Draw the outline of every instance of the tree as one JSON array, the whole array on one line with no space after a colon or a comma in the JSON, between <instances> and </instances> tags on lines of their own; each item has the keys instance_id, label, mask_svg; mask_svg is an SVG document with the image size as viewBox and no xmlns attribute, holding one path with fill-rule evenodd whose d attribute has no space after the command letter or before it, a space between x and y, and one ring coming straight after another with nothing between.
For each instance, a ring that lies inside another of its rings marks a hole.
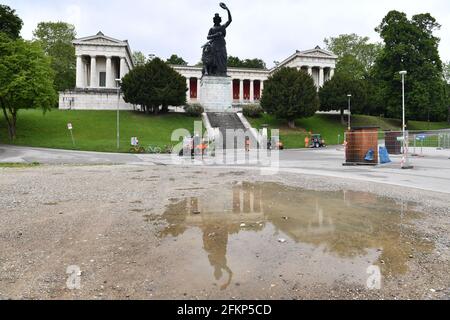
<instances>
[{"instance_id":1,"label":"tree","mask_svg":"<svg viewBox=\"0 0 450 320\"><path fill-rule=\"evenodd\" d=\"M183 59L184 58L177 56L179 55L173 54L170 58L166 60L167 63L173 65L181 65L185 66L189 64Z\"/></svg>"},{"instance_id":2,"label":"tree","mask_svg":"<svg viewBox=\"0 0 450 320\"><path fill-rule=\"evenodd\" d=\"M266 69L266 63L261 59L257 59L259 58L241 60L240 58L232 56L228 56L228 61L227 63L228 67L244 68L261 69Z\"/></svg>"},{"instance_id":3,"label":"tree","mask_svg":"<svg viewBox=\"0 0 450 320\"><path fill-rule=\"evenodd\" d=\"M439 39L432 34L441 27L430 14L417 14L409 20L404 12L391 11L386 16L376 30L384 41L385 45L373 68L373 76L379 84L379 90L386 107L386 116L400 118L402 113L401 103L402 97L401 77L399 71L404 70L408 71L406 78L406 114L408 119L415 120L430 120L434 121L445 120L447 113L447 106L443 68L438 51Z\"/></svg>"},{"instance_id":4,"label":"tree","mask_svg":"<svg viewBox=\"0 0 450 320\"><path fill-rule=\"evenodd\" d=\"M295 119L303 117L309 117L314 115L318 108L319 102L317 94L317 89L312 78L304 72L293 68L281 68L268 78L265 82L265 87L261 101L261 107L269 114L275 115L278 119L287 119L289 127L295 128Z\"/></svg>"},{"instance_id":5,"label":"tree","mask_svg":"<svg viewBox=\"0 0 450 320\"><path fill-rule=\"evenodd\" d=\"M331 80L327 81L319 91L320 103L320 110L323 111L340 110L341 122L345 125L344 114L344 110L348 109L348 94L352 94L351 101L351 109L352 113L364 113L367 99L366 84L365 80L355 79L344 73L337 73Z\"/></svg>"},{"instance_id":6,"label":"tree","mask_svg":"<svg viewBox=\"0 0 450 320\"><path fill-rule=\"evenodd\" d=\"M54 75L51 66L50 58L46 56L39 44L35 42L31 42L20 39L14 40L10 39L4 35L0 33L0 107L6 120L10 139L14 140L16 136L16 127L18 112L22 109L31 109L42 108L44 111L50 108L57 100L57 95L53 86L53 81Z\"/></svg>"},{"instance_id":7,"label":"tree","mask_svg":"<svg viewBox=\"0 0 450 320\"><path fill-rule=\"evenodd\" d=\"M147 60L144 54L140 51L134 51L132 56L134 65L136 66L143 65L145 64Z\"/></svg>"},{"instance_id":8,"label":"tree","mask_svg":"<svg viewBox=\"0 0 450 320\"><path fill-rule=\"evenodd\" d=\"M261 59L253 58L255 59L245 59L244 62L244 67L248 68L261 69L266 69L266 63Z\"/></svg>"},{"instance_id":9,"label":"tree","mask_svg":"<svg viewBox=\"0 0 450 320\"><path fill-rule=\"evenodd\" d=\"M5 33L9 38L15 39L19 38L21 29L23 25L23 21L15 14L15 10L12 9L8 6L0 4L0 33Z\"/></svg>"},{"instance_id":10,"label":"tree","mask_svg":"<svg viewBox=\"0 0 450 320\"><path fill-rule=\"evenodd\" d=\"M336 68L336 73L346 73L356 79L361 79L367 76L377 57L380 53L383 47L383 45L379 43L370 43L368 37L362 37L354 34L343 34L336 37L331 37L324 40L327 49L337 55L338 57Z\"/></svg>"},{"instance_id":11,"label":"tree","mask_svg":"<svg viewBox=\"0 0 450 320\"><path fill-rule=\"evenodd\" d=\"M237 57L233 56L229 56L227 62L227 66L230 67L235 67L237 68L242 67L243 62Z\"/></svg>"},{"instance_id":12,"label":"tree","mask_svg":"<svg viewBox=\"0 0 450 320\"><path fill-rule=\"evenodd\" d=\"M33 33L34 39L39 42L47 55L51 57L51 65L55 75L55 89L58 91L62 91L73 88L75 87L76 75L76 66L75 49L71 42L76 38L75 26L64 22L40 22Z\"/></svg>"},{"instance_id":13,"label":"tree","mask_svg":"<svg viewBox=\"0 0 450 320\"><path fill-rule=\"evenodd\" d=\"M121 88L124 94L124 100L130 103L143 106L146 113L151 112L158 114L161 106L162 112L167 112L169 106L181 106L186 104L186 93L187 89L186 82L186 78L182 76L166 63L157 57L143 65L139 65L129 72L122 80Z\"/></svg>"}]
</instances>

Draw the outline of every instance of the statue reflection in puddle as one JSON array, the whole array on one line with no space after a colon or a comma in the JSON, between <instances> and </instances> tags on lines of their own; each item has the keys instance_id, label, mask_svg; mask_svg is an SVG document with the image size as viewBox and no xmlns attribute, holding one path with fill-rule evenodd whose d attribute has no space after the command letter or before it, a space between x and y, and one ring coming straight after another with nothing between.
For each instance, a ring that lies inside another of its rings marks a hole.
<instances>
[{"instance_id":1,"label":"statue reflection in puddle","mask_svg":"<svg viewBox=\"0 0 450 320\"><path fill-rule=\"evenodd\" d=\"M223 284L219 289L224 290L230 285L233 275L232 270L228 266L226 257L227 253L228 235L229 237L228 225L217 226L216 224L206 224L201 227L203 234L203 248L207 253L209 262L214 269L214 276L217 281L221 280L223 277L223 271L227 273L228 277L227 282Z\"/></svg>"},{"instance_id":2,"label":"statue reflection in puddle","mask_svg":"<svg viewBox=\"0 0 450 320\"><path fill-rule=\"evenodd\" d=\"M215 195L201 199L194 197L185 199L179 202L171 204L161 218L169 224L160 234L161 237L172 236L176 237L183 234L188 229L194 227L199 228L202 232L203 249L207 254L209 263L214 268L213 275L216 280L220 281L225 277L225 283L220 286L220 290L225 290L231 284L233 277L233 273L231 269L228 265L227 256L227 248L230 235L236 234L241 231L241 226L242 221L246 221L247 229L255 231L259 231L264 228L264 224L259 221L264 221L264 215L262 211L262 204L261 189L247 183L234 185L228 201L219 204L214 201Z\"/></svg>"}]
</instances>

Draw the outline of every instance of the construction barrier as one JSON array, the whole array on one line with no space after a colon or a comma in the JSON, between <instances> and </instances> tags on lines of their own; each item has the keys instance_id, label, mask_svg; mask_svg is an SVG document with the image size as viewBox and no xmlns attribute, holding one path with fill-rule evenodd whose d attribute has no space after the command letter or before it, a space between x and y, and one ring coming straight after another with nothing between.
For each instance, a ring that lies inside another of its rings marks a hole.
<instances>
[{"instance_id":1,"label":"construction barrier","mask_svg":"<svg viewBox=\"0 0 450 320\"><path fill-rule=\"evenodd\" d=\"M373 165L391 163L399 163L403 169L411 167L415 157L437 156L450 154L450 129L425 131L395 131L381 131L373 127L358 127L346 132L344 137L345 157L344 165Z\"/></svg>"}]
</instances>

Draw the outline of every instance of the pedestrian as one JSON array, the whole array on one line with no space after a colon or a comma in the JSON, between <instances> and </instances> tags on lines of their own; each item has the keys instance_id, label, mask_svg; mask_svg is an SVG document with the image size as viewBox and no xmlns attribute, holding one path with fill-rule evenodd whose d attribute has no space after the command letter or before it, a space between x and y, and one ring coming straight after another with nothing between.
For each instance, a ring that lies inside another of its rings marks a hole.
<instances>
[{"instance_id":1,"label":"pedestrian","mask_svg":"<svg viewBox=\"0 0 450 320\"><path fill-rule=\"evenodd\" d=\"M194 159L195 155L195 143L194 136L191 136L190 143L191 154L191 158Z\"/></svg>"},{"instance_id":2,"label":"pedestrian","mask_svg":"<svg viewBox=\"0 0 450 320\"><path fill-rule=\"evenodd\" d=\"M250 139L251 138L247 137L245 139L245 151L248 152L250 151Z\"/></svg>"},{"instance_id":3,"label":"pedestrian","mask_svg":"<svg viewBox=\"0 0 450 320\"><path fill-rule=\"evenodd\" d=\"M310 140L308 135L306 136L305 137L305 148L308 148L310 144Z\"/></svg>"}]
</instances>

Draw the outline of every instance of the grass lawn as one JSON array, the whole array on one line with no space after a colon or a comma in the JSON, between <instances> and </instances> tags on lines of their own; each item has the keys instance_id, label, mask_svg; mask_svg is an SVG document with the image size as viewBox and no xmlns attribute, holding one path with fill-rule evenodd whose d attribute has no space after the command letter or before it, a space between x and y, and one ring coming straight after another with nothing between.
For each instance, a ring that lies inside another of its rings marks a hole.
<instances>
[{"instance_id":1,"label":"grass lawn","mask_svg":"<svg viewBox=\"0 0 450 320\"><path fill-rule=\"evenodd\" d=\"M116 111L70 111L52 110L44 115L41 110L21 110L18 115L17 130L17 137L13 144L17 145L63 149L70 149L109 152L116 152ZM120 152L127 152L130 148L130 139L134 136L138 137L141 145L145 147L149 145L162 147L176 143L171 142L171 135L174 129L185 128L192 133L195 119L201 122L201 118L188 117L182 114L168 114L160 116L147 115L131 111L120 111ZM6 121L0 114L0 143L9 144ZM67 123L72 123L75 142L75 147L73 146L69 130L67 128Z\"/></svg>"},{"instance_id":2,"label":"grass lawn","mask_svg":"<svg viewBox=\"0 0 450 320\"><path fill-rule=\"evenodd\" d=\"M339 116L321 115L316 115L312 117L296 120L296 128L292 129L288 127L286 122L282 120L279 120L269 115L265 114L260 118L247 118L253 127L260 129L262 125L268 125L269 129L280 129L280 138L286 148L300 148L304 147L304 140L307 135L310 130L313 133L320 133L328 144L338 144L338 135L341 134L341 142L342 144L343 135L346 127L340 123Z\"/></svg>"},{"instance_id":3,"label":"grass lawn","mask_svg":"<svg viewBox=\"0 0 450 320\"><path fill-rule=\"evenodd\" d=\"M39 163L35 162L31 163L0 163L0 168L23 168L34 167L39 166Z\"/></svg>"},{"instance_id":4,"label":"grass lawn","mask_svg":"<svg viewBox=\"0 0 450 320\"><path fill-rule=\"evenodd\" d=\"M450 128L450 124L447 122L436 122L416 121L409 121L409 129L412 130L437 130Z\"/></svg>"},{"instance_id":5,"label":"grass lawn","mask_svg":"<svg viewBox=\"0 0 450 320\"><path fill-rule=\"evenodd\" d=\"M269 115L265 114L260 118L247 118L252 126L259 129L264 124L269 126L269 129L280 129L280 138L286 148L304 148L304 140L309 131L313 133L320 133L328 145L338 144L343 142L344 135L347 125L341 124L339 115L319 114L309 118L305 118L296 120L296 129L290 129L285 121L277 119ZM352 115L352 126L378 126L382 130L401 130L401 120L362 115ZM420 121L410 121L410 130L434 130L446 128L450 128L450 124L445 122L431 123Z\"/></svg>"},{"instance_id":6,"label":"grass lawn","mask_svg":"<svg viewBox=\"0 0 450 320\"><path fill-rule=\"evenodd\" d=\"M39 110L21 110L18 116L16 145L62 149L71 149L93 151L116 152L116 111L69 111L53 110L44 114ZM141 113L129 111L120 111L121 152L127 152L130 148L130 138L134 136L138 137L142 146L146 147L150 145L162 147L176 143L170 141L172 132L181 127L193 132L194 121L201 121L201 118L192 118L182 114L168 114L160 116L146 115ZM328 145L338 144L343 142L346 125L341 124L339 115L319 114L309 118L299 119L296 122L297 129L290 129L285 121L280 121L269 115L264 115L260 118L254 119L248 118L253 127L260 128L264 124L268 124L270 129L279 129L282 140L286 148L304 148L304 137L310 132L315 133L320 133ZM353 115L352 120L352 126L378 126L383 130L400 130L401 124L399 120L360 115ZM410 121L410 130L433 130L445 128L450 128L448 123L433 123L414 121ZM6 122L0 113L0 143L9 144ZM75 142L75 148L73 145L67 123L72 123Z\"/></svg>"}]
</instances>

